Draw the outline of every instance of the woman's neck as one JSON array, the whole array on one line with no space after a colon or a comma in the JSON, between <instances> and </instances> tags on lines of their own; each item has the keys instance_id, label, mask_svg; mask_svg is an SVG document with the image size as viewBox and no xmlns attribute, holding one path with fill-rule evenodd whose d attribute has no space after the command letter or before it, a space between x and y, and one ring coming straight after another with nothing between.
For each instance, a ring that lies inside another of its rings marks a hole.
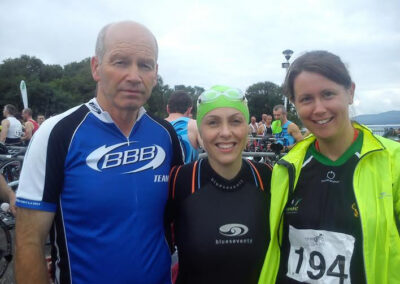
<instances>
[{"instance_id":1,"label":"woman's neck","mask_svg":"<svg viewBox=\"0 0 400 284\"><path fill-rule=\"evenodd\" d=\"M233 163L229 165L222 165L214 160L209 158L208 160L211 167L217 174L226 179L229 180L233 179L239 172L242 166L242 159L240 156L240 160L236 161Z\"/></svg>"},{"instance_id":2,"label":"woman's neck","mask_svg":"<svg viewBox=\"0 0 400 284\"><path fill-rule=\"evenodd\" d=\"M350 147L354 141L355 136L354 131L355 131L351 124L349 124L340 135L336 135L336 136L330 139L317 139L318 143L319 152L331 160L334 161L338 160L346 151Z\"/></svg>"}]
</instances>

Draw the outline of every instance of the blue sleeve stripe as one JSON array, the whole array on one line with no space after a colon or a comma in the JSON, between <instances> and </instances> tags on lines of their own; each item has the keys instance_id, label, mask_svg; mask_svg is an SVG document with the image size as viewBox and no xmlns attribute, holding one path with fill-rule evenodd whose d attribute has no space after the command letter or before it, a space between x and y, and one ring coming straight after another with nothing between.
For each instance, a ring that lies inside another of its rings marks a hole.
<instances>
[{"instance_id":1,"label":"blue sleeve stripe","mask_svg":"<svg viewBox=\"0 0 400 284\"><path fill-rule=\"evenodd\" d=\"M18 207L32 209L46 211L51 212L55 212L56 210L56 204L50 203L45 202L41 201L30 200L21 198L17 198L16 200L16 204Z\"/></svg>"}]
</instances>

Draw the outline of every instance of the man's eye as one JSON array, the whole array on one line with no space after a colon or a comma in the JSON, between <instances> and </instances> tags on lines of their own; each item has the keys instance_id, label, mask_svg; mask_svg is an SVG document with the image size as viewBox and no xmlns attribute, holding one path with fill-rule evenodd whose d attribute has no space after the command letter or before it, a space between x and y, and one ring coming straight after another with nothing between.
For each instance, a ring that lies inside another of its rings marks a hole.
<instances>
[{"instance_id":1,"label":"man's eye","mask_svg":"<svg viewBox=\"0 0 400 284\"><path fill-rule=\"evenodd\" d=\"M149 64L140 64L140 67L147 70L153 70L153 65Z\"/></svg>"},{"instance_id":2,"label":"man's eye","mask_svg":"<svg viewBox=\"0 0 400 284\"><path fill-rule=\"evenodd\" d=\"M120 60L118 60L114 62L114 65L121 66L122 66L126 65L126 61Z\"/></svg>"}]
</instances>

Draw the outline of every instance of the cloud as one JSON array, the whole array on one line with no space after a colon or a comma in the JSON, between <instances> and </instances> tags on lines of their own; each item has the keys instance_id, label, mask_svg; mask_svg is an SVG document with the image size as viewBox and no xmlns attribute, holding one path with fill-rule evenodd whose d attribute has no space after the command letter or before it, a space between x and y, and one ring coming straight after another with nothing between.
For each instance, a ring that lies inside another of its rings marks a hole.
<instances>
[{"instance_id":1,"label":"cloud","mask_svg":"<svg viewBox=\"0 0 400 284\"><path fill-rule=\"evenodd\" d=\"M398 54L400 47L400 2L396 0L380 2L372 0L356 1L334 0L320 1L315 0L295 1L284 0L216 1L207 0L199 1L139 1L117 0L83 1L71 0L66 2L45 0L30 0L22 5L20 1L0 1L0 10L4 12L0 20L0 37L3 43L0 47L0 59L19 57L22 53L41 58L45 63L62 65L75 61L79 61L93 54L96 36L101 27L110 22L129 19L138 21L149 27L157 38L160 46L159 71L165 82L171 86L178 84L207 87L218 83L230 85L245 89L253 83L267 80L281 85L286 71L280 67L285 60L281 52L289 48L295 52L292 59L309 50L326 49L339 55L348 66L353 79L357 85L356 93L359 104L354 107L358 114L381 112L400 108L400 81L398 75L400 71L400 58ZM389 101L377 104L381 97Z\"/></svg>"}]
</instances>

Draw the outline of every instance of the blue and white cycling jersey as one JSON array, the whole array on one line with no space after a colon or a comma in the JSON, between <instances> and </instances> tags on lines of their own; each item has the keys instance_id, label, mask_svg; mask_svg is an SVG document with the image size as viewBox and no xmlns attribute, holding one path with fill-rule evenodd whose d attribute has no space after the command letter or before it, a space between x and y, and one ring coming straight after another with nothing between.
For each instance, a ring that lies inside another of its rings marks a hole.
<instances>
[{"instance_id":1,"label":"blue and white cycling jersey","mask_svg":"<svg viewBox=\"0 0 400 284\"><path fill-rule=\"evenodd\" d=\"M164 234L164 211L168 196L168 177L171 166L183 163L178 139L171 125L166 121L154 118L141 109L137 120L129 137L125 137L106 112L102 111L96 100L91 101L45 121L33 139L27 152L21 175L19 188L17 194L17 206L37 210L56 212L51 234L52 246L52 257L56 267L55 274L57 283L171 283L169 250Z\"/></svg>"}]
</instances>

